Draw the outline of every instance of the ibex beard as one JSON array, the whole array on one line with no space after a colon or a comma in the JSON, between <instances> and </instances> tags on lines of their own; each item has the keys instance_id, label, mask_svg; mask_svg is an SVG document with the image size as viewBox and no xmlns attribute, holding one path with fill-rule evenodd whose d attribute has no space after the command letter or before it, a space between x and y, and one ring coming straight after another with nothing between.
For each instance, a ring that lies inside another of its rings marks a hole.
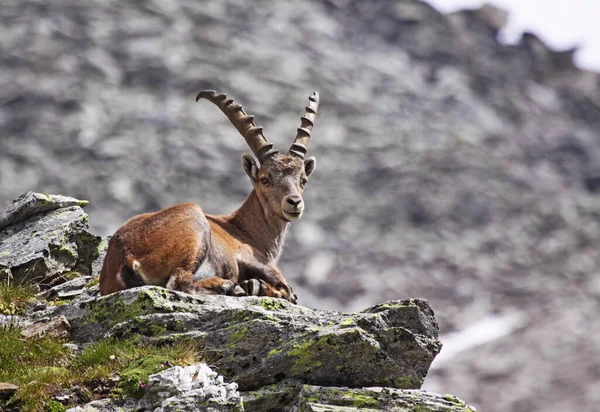
<instances>
[{"instance_id":1,"label":"ibex beard","mask_svg":"<svg viewBox=\"0 0 600 412\"><path fill-rule=\"evenodd\" d=\"M190 293L272 296L295 302L296 297L277 266L288 224L301 218L304 211L303 190L316 165L315 157L305 158L318 107L319 97L317 91L311 95L295 139L287 154L279 153L265 137L262 128L255 125L252 117L224 94L217 94L213 91L204 91L198 94L196 101L204 97L219 107L244 138L260 163L247 153L242 154L242 167L251 180L253 190L243 204L230 214L216 216L204 214L200 206L194 203L179 204L157 212L135 216L118 229L109 242L100 277L100 293L104 295L137 286L153 285Z\"/></svg>"}]
</instances>

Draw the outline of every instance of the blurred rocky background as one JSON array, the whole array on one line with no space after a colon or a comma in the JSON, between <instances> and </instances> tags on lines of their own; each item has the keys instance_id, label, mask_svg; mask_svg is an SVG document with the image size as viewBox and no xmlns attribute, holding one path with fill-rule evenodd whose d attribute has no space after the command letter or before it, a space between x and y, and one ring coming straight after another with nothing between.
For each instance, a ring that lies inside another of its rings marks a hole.
<instances>
[{"instance_id":1,"label":"blurred rocky background","mask_svg":"<svg viewBox=\"0 0 600 412\"><path fill-rule=\"evenodd\" d=\"M309 151L318 158L317 169L306 188L306 216L292 226L280 265L305 306L351 311L390 299L415 297L428 298L440 324L444 347L425 382L425 389L456 394L484 412L595 410L600 399L600 164L600 75L575 68L571 51L552 51L535 34L525 33L517 46L499 44L496 34L506 22L506 13L491 6L445 15L417 0L378 1L342 0L283 1L103 0L45 2L34 0L3 0L0 9L0 201L3 206L28 189L89 199L90 225L96 234L109 235L131 216L185 201L199 202L208 213L228 213L243 201L252 188L238 163L241 152L250 150L222 113L208 102L193 103L197 91L208 88L228 93L265 127L265 135L284 151L291 143L309 94L316 89L323 96Z\"/></svg>"}]
</instances>

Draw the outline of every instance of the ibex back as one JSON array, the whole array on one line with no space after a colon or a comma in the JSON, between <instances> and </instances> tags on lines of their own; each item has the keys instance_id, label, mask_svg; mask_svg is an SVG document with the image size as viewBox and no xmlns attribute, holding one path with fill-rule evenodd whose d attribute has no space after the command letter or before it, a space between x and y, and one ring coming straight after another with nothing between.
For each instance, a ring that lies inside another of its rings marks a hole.
<instances>
[{"instance_id":1,"label":"ibex back","mask_svg":"<svg viewBox=\"0 0 600 412\"><path fill-rule=\"evenodd\" d=\"M224 94L217 94L213 91L202 91L195 99L206 98L219 107L244 138L258 159L259 165L249 153L242 154L242 165L254 188L244 203L229 215L212 216L204 214L200 206L194 203L179 204L157 212L138 215L127 221L110 240L100 277L100 291L102 295L142 285L155 285L191 293L249 295L265 295L295 301L295 295L276 265L281 252L288 223L300 219L304 211L303 192L308 178L315 169L316 162L313 157L305 158L318 106L319 98L317 91L311 95L295 139L287 154L280 154L265 137L261 128L254 124L253 118Z\"/></svg>"}]
</instances>

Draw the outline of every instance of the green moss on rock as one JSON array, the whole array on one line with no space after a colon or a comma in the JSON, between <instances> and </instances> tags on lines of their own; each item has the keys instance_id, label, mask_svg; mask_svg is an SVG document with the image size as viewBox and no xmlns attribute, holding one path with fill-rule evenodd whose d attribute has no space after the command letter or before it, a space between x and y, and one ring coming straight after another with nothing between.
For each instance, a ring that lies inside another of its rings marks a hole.
<instances>
[{"instance_id":1,"label":"green moss on rock","mask_svg":"<svg viewBox=\"0 0 600 412\"><path fill-rule=\"evenodd\" d=\"M272 310L283 309L287 308L286 304L280 299L277 299L269 297L262 297L260 301L261 306L266 309L268 310Z\"/></svg>"}]
</instances>

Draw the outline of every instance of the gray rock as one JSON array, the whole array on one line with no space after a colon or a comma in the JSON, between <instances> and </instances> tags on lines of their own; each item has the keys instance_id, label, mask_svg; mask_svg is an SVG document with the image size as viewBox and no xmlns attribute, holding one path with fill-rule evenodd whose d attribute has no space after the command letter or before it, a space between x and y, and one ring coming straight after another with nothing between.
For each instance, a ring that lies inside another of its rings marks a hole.
<instances>
[{"instance_id":1,"label":"gray rock","mask_svg":"<svg viewBox=\"0 0 600 412\"><path fill-rule=\"evenodd\" d=\"M420 388L429 366L441 347L438 337L438 327L428 303L422 300L397 301L375 306L354 314L316 310L294 305L279 299L250 297L240 298L221 296L193 295L147 286L128 290L102 297L80 298L57 309L56 314L63 314L72 325L72 338L81 342L93 341L105 337L124 337L140 334L155 340L171 340L185 338L201 339L207 353L219 367L219 372L245 390L249 390L290 378L298 379L305 383L326 386L332 385L355 387L379 385L400 388Z\"/></svg>"},{"instance_id":2,"label":"gray rock","mask_svg":"<svg viewBox=\"0 0 600 412\"><path fill-rule=\"evenodd\" d=\"M28 219L29 217L61 208L76 206L82 207L88 204L88 201L60 195L47 195L30 191L23 194L14 200L7 209L0 211L0 230Z\"/></svg>"},{"instance_id":3,"label":"gray rock","mask_svg":"<svg viewBox=\"0 0 600 412\"><path fill-rule=\"evenodd\" d=\"M469 406L455 396L447 395L440 395L417 390L406 390L376 387L372 387L353 389L345 387L324 387L287 382L283 382L277 385L266 386L256 391L243 392L244 407L246 412L280 411L285 412L310 412L341 411L351 412L366 411L389 411L442 412L474 412L475 408Z\"/></svg>"},{"instance_id":4,"label":"gray rock","mask_svg":"<svg viewBox=\"0 0 600 412\"><path fill-rule=\"evenodd\" d=\"M0 330L4 329L24 327L32 323L24 318L20 316L14 315L4 315L0 314Z\"/></svg>"},{"instance_id":5,"label":"gray rock","mask_svg":"<svg viewBox=\"0 0 600 412\"><path fill-rule=\"evenodd\" d=\"M78 406L73 408L69 408L66 412L129 412L137 410L138 400L129 400L122 402L117 402L111 399L102 399L100 400L93 401L83 406Z\"/></svg>"},{"instance_id":6,"label":"gray rock","mask_svg":"<svg viewBox=\"0 0 600 412\"><path fill-rule=\"evenodd\" d=\"M58 316L60 317L53 318L46 322L37 322L25 328L21 331L21 335L26 339L38 339L45 336L55 337L61 339L67 339L69 336L71 327L65 316Z\"/></svg>"},{"instance_id":7,"label":"gray rock","mask_svg":"<svg viewBox=\"0 0 600 412\"><path fill-rule=\"evenodd\" d=\"M91 273L93 277L99 277L102 267L104 259L107 249L109 240L113 236L107 236L103 237L100 243L97 248L98 252L98 257L93 261L92 266L92 273Z\"/></svg>"},{"instance_id":8,"label":"gray rock","mask_svg":"<svg viewBox=\"0 0 600 412\"><path fill-rule=\"evenodd\" d=\"M61 284L53 287L46 292L45 296L50 299L55 298L63 299L70 298L80 295L85 291L85 287L92 278L91 276L81 276Z\"/></svg>"},{"instance_id":9,"label":"gray rock","mask_svg":"<svg viewBox=\"0 0 600 412\"><path fill-rule=\"evenodd\" d=\"M29 193L14 201L19 207L15 208L11 207L3 213L5 221L15 223L0 232L0 281L10 276L16 281L24 281L35 282L43 287L50 287L55 283L62 283L71 276L87 275L91 273L91 265L98 255L97 247L102 238L88 233L88 216L79 205L72 205L73 203L86 204L87 202L61 196L50 195L45 198L38 194ZM24 214L25 219L10 218L11 216Z\"/></svg>"},{"instance_id":10,"label":"gray rock","mask_svg":"<svg viewBox=\"0 0 600 412\"><path fill-rule=\"evenodd\" d=\"M164 371L150 376L143 397L138 401L129 400L125 401L114 401L106 399L92 402L82 407L71 408L67 411L76 412L111 411L135 411L172 412L178 411L223 412L243 411L242 401L235 383L225 383L222 376L220 376L204 363L184 367L178 366L170 368Z\"/></svg>"},{"instance_id":11,"label":"gray rock","mask_svg":"<svg viewBox=\"0 0 600 412\"><path fill-rule=\"evenodd\" d=\"M26 308L22 317L27 320L28 324L40 322L48 322L52 319L57 307L54 305L40 302Z\"/></svg>"},{"instance_id":12,"label":"gray rock","mask_svg":"<svg viewBox=\"0 0 600 412\"><path fill-rule=\"evenodd\" d=\"M148 410L153 407L160 406L155 412L163 412L181 410L206 410L210 408L216 411L221 410L225 411L242 410L241 400L236 383L224 383L223 378L213 371L204 363L185 367L178 366L170 368L162 372L150 376L147 384L143 401ZM198 409L199 404L202 408Z\"/></svg>"}]
</instances>

